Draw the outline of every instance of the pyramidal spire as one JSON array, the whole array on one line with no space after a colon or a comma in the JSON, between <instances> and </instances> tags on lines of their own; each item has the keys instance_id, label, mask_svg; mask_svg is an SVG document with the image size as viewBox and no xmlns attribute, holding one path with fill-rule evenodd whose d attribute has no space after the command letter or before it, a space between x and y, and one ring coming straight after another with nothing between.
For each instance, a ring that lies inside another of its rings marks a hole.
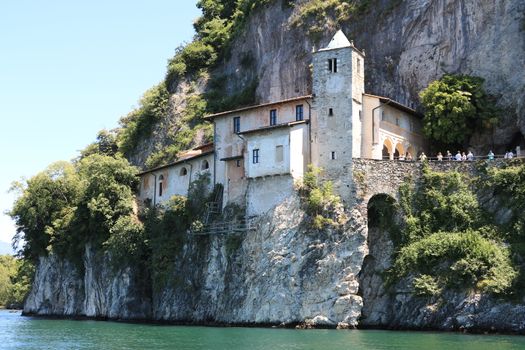
<instances>
[{"instance_id":1,"label":"pyramidal spire","mask_svg":"<svg viewBox=\"0 0 525 350\"><path fill-rule=\"evenodd\" d=\"M335 49L347 47L352 47L352 45L342 30L338 30L336 34L333 37L328 45L325 49Z\"/></svg>"}]
</instances>

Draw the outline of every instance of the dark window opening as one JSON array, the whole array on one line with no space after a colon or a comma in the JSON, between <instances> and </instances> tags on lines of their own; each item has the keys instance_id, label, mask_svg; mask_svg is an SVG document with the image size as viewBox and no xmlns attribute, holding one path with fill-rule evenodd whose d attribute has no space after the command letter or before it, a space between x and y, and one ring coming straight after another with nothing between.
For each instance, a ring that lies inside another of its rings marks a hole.
<instances>
[{"instance_id":1,"label":"dark window opening","mask_svg":"<svg viewBox=\"0 0 525 350\"><path fill-rule=\"evenodd\" d=\"M270 126L273 126L277 124L277 109L276 111L275 109L270 111Z\"/></svg>"},{"instance_id":2,"label":"dark window opening","mask_svg":"<svg viewBox=\"0 0 525 350\"><path fill-rule=\"evenodd\" d=\"M240 117L234 117L233 122L233 129L234 133L239 133L240 131Z\"/></svg>"},{"instance_id":3,"label":"dark window opening","mask_svg":"<svg viewBox=\"0 0 525 350\"><path fill-rule=\"evenodd\" d=\"M206 160L205 159L202 163L201 168L201 170L204 170L209 169L209 162Z\"/></svg>"},{"instance_id":4,"label":"dark window opening","mask_svg":"<svg viewBox=\"0 0 525 350\"><path fill-rule=\"evenodd\" d=\"M396 118L396 125L399 126L400 125L400 121L399 118Z\"/></svg>"},{"instance_id":5,"label":"dark window opening","mask_svg":"<svg viewBox=\"0 0 525 350\"><path fill-rule=\"evenodd\" d=\"M161 175L159 177L159 197L163 195L163 183L164 177L165 176Z\"/></svg>"},{"instance_id":6,"label":"dark window opening","mask_svg":"<svg viewBox=\"0 0 525 350\"><path fill-rule=\"evenodd\" d=\"M333 116L333 108L329 108L329 114L328 112L329 116Z\"/></svg>"},{"instance_id":7,"label":"dark window opening","mask_svg":"<svg viewBox=\"0 0 525 350\"><path fill-rule=\"evenodd\" d=\"M253 157L252 158L253 164L255 164L259 163L259 149L254 149L252 153L253 153Z\"/></svg>"},{"instance_id":8,"label":"dark window opening","mask_svg":"<svg viewBox=\"0 0 525 350\"><path fill-rule=\"evenodd\" d=\"M241 160L236 160L236 165L237 167L241 167Z\"/></svg>"},{"instance_id":9,"label":"dark window opening","mask_svg":"<svg viewBox=\"0 0 525 350\"><path fill-rule=\"evenodd\" d=\"M337 152L333 151L331 153L331 158L332 160L336 160L336 153Z\"/></svg>"},{"instance_id":10,"label":"dark window opening","mask_svg":"<svg viewBox=\"0 0 525 350\"><path fill-rule=\"evenodd\" d=\"M187 174L187 170L184 166L180 171L180 176L186 176Z\"/></svg>"},{"instance_id":11,"label":"dark window opening","mask_svg":"<svg viewBox=\"0 0 525 350\"><path fill-rule=\"evenodd\" d=\"M362 112L363 111L359 110L359 121L362 121Z\"/></svg>"},{"instance_id":12,"label":"dark window opening","mask_svg":"<svg viewBox=\"0 0 525 350\"><path fill-rule=\"evenodd\" d=\"M302 121L304 116L303 115L303 105L297 105L296 108L296 121Z\"/></svg>"},{"instance_id":13,"label":"dark window opening","mask_svg":"<svg viewBox=\"0 0 525 350\"><path fill-rule=\"evenodd\" d=\"M337 71L337 58L333 58L328 60L328 70L333 73L336 73Z\"/></svg>"}]
</instances>

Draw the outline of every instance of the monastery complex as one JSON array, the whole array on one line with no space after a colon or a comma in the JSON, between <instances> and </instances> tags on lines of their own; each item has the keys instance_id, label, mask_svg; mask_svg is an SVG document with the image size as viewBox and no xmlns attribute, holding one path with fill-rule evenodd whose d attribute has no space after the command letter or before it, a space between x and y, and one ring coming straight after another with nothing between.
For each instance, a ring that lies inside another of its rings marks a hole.
<instances>
[{"instance_id":1,"label":"monastery complex","mask_svg":"<svg viewBox=\"0 0 525 350\"><path fill-rule=\"evenodd\" d=\"M214 144L205 145L182 154L176 162L141 173L141 184L139 200L159 204L166 201L174 195L187 195L189 184L204 173L210 173L210 188L218 184L223 185L222 206L234 203L246 208L249 216L262 214L286 198L293 190L294 181L301 178L310 164L323 168L327 177L333 181L335 188L344 200L350 193L350 183L352 176L352 161L357 158L376 159L415 159L419 153L425 149L425 142L421 132L421 117L416 111L389 98L367 94L364 90L365 80L364 73L365 53L358 50L340 30L335 35L327 47L313 53L313 77L312 94L214 114L205 117L214 123Z\"/></svg>"}]
</instances>

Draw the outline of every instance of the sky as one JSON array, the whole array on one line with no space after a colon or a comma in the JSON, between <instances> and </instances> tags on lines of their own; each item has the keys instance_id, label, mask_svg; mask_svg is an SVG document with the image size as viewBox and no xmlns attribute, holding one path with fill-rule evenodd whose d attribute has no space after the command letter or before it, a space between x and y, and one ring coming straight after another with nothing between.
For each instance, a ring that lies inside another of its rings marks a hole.
<instances>
[{"instance_id":1,"label":"sky","mask_svg":"<svg viewBox=\"0 0 525 350\"><path fill-rule=\"evenodd\" d=\"M60 0L1 0L0 6L0 242L10 242L15 232L14 224L5 212L10 209L15 198L8 190L13 181L31 177L55 161L75 159L79 150L95 140L98 130L116 128L119 118L133 109L144 92L164 78L168 58L172 57L176 47L191 40L194 33L192 23L201 14L195 5L196 0L98 0L82 1Z\"/></svg>"}]
</instances>

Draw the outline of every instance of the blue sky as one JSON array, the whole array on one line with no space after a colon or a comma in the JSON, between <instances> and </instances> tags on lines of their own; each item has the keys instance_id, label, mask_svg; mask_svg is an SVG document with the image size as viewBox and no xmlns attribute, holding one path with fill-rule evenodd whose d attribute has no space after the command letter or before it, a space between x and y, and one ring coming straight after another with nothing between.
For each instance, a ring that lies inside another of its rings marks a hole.
<instances>
[{"instance_id":1,"label":"blue sky","mask_svg":"<svg viewBox=\"0 0 525 350\"><path fill-rule=\"evenodd\" d=\"M60 0L7 0L0 2L0 209L0 241L10 241L14 233L13 222L3 213L10 208L14 199L7 191L12 181L33 176L54 161L72 159L78 155L78 151L94 140L98 131L116 127L119 118L129 112L147 89L163 79L167 61L173 54L176 47L190 40L193 35L192 23L199 14L194 1L168 0L100 0L82 1Z\"/></svg>"}]
</instances>

